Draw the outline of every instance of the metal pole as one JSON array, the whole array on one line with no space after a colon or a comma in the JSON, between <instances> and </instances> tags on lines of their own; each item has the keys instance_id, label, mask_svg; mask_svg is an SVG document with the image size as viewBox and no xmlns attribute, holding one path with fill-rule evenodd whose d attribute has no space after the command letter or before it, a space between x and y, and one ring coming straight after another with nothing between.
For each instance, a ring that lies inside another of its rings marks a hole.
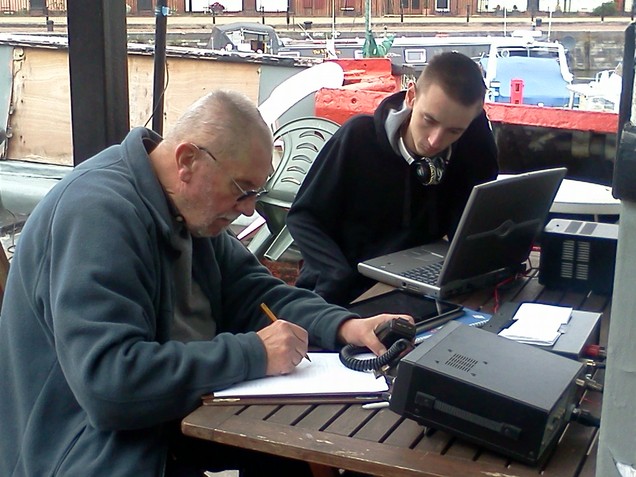
<instances>
[{"instance_id":1,"label":"metal pole","mask_svg":"<svg viewBox=\"0 0 636 477\"><path fill-rule=\"evenodd\" d=\"M617 137L617 143L620 141L622 130L625 124L632 116L634 85L636 63L635 59L636 51L636 27L633 23L625 30L623 60L622 86L620 98Z\"/></svg>"},{"instance_id":2,"label":"metal pole","mask_svg":"<svg viewBox=\"0 0 636 477\"><path fill-rule=\"evenodd\" d=\"M164 95L165 81L166 53L166 37L168 9L166 4L166 0L157 0L157 4L155 9L156 21L155 44L154 73L153 98L153 112L152 129L159 134L163 134Z\"/></svg>"},{"instance_id":3,"label":"metal pole","mask_svg":"<svg viewBox=\"0 0 636 477\"><path fill-rule=\"evenodd\" d=\"M503 8L503 35L506 36L507 34L507 24L506 20L507 20L506 16L507 14L507 10L505 6Z\"/></svg>"},{"instance_id":4,"label":"metal pole","mask_svg":"<svg viewBox=\"0 0 636 477\"><path fill-rule=\"evenodd\" d=\"M332 38L334 38L335 40L336 30L336 7L335 0L332 0L331 4L332 10Z\"/></svg>"},{"instance_id":5,"label":"metal pole","mask_svg":"<svg viewBox=\"0 0 636 477\"><path fill-rule=\"evenodd\" d=\"M124 1L102 0L89 2L75 1L68 2L67 9L71 111L73 150L73 163L76 165L107 147L121 142L130 130L129 115L128 76L126 38L126 14Z\"/></svg>"},{"instance_id":6,"label":"metal pole","mask_svg":"<svg viewBox=\"0 0 636 477\"><path fill-rule=\"evenodd\" d=\"M636 322L633 315L636 299L632 285L636 275L636 242L632 239L636 233L636 191L634 185L636 178L636 169L629 158L634 152L633 140L627 141L621 138L622 125L632 118L633 96L635 36L634 23L625 30L625 46L623 60L623 79L619 115L619 130L613 187L613 195L621 200L621 207L611 315L608 340L606 367L597 460L596 476L620 476L632 474L636 459L634 452L633 424L636 419L636 377L633 372L636 349L633 345L633 338L636 334Z\"/></svg>"}]
</instances>

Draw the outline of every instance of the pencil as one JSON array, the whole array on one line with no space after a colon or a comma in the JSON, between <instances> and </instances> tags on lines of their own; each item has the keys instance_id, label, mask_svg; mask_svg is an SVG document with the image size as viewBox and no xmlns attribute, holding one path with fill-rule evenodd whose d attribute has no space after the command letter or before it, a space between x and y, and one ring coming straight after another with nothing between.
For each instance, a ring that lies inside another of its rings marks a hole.
<instances>
[{"instance_id":1,"label":"pencil","mask_svg":"<svg viewBox=\"0 0 636 477\"><path fill-rule=\"evenodd\" d=\"M276 316L272 311L265 303L261 303L260 308L261 306L261 309L272 322L278 321ZM311 359L309 358L307 354L305 354L304 357L306 359L311 363Z\"/></svg>"}]
</instances>

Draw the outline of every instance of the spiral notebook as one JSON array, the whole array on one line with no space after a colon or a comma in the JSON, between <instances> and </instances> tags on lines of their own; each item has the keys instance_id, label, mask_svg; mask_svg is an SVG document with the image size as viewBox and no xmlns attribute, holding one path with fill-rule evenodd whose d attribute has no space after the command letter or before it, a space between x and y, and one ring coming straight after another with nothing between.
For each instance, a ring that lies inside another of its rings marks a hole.
<instances>
[{"instance_id":1,"label":"spiral notebook","mask_svg":"<svg viewBox=\"0 0 636 477\"><path fill-rule=\"evenodd\" d=\"M551 205L567 169L562 167L511 175L505 178L477 185L473 189L462 215L452 242L440 241L388 254L359 263L358 270L361 274L396 287L439 298L472 291L493 284L522 270L536 238L543 229Z\"/></svg>"}]
</instances>

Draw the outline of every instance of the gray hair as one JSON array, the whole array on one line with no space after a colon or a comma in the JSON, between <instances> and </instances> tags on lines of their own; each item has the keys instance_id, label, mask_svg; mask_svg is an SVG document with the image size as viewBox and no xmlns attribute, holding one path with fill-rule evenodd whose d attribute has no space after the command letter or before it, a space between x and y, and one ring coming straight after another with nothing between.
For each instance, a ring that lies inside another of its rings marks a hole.
<instances>
[{"instance_id":1,"label":"gray hair","mask_svg":"<svg viewBox=\"0 0 636 477\"><path fill-rule=\"evenodd\" d=\"M215 90L202 97L190 106L166 135L164 139L168 142L176 144L180 142L192 142L198 145L212 148L220 154L230 156L240 156L240 151L247 149L251 143L250 139L256 138L263 141L272 142L271 132L254 104L248 97L241 93L229 90Z\"/></svg>"}]
</instances>

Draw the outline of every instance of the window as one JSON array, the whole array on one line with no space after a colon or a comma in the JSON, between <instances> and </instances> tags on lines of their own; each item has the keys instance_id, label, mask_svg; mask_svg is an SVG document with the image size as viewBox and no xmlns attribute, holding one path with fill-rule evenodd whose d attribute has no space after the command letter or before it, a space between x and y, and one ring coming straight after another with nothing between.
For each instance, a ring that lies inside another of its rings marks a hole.
<instances>
[{"instance_id":1,"label":"window","mask_svg":"<svg viewBox=\"0 0 636 477\"><path fill-rule=\"evenodd\" d=\"M406 63L413 64L422 64L426 63L426 49L406 49L405 52L405 59Z\"/></svg>"},{"instance_id":2,"label":"window","mask_svg":"<svg viewBox=\"0 0 636 477\"><path fill-rule=\"evenodd\" d=\"M451 0L435 0L435 7L437 11L449 11L449 1Z\"/></svg>"}]
</instances>

